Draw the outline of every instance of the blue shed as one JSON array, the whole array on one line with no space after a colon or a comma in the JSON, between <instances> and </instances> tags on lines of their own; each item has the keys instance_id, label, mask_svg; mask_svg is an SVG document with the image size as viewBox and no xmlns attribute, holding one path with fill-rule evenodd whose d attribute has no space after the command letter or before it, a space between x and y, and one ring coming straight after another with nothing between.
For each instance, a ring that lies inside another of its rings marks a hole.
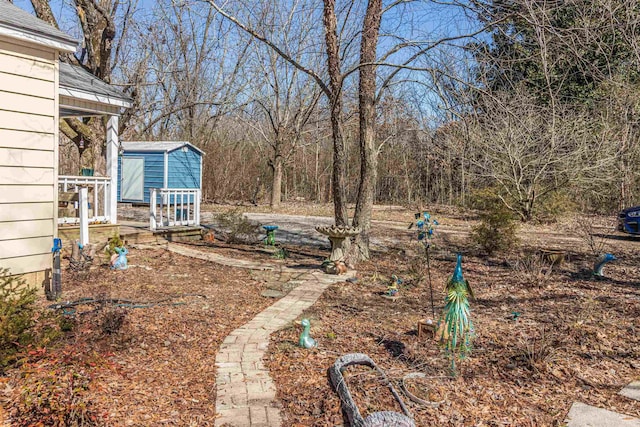
<instances>
[{"instance_id":1,"label":"blue shed","mask_svg":"<svg viewBox=\"0 0 640 427\"><path fill-rule=\"evenodd\" d=\"M154 188L171 189L201 189L202 175L202 157L204 152L188 142L181 141L135 142L121 142L122 155L118 157L118 202L125 202L150 204L150 189Z\"/></svg>"}]
</instances>

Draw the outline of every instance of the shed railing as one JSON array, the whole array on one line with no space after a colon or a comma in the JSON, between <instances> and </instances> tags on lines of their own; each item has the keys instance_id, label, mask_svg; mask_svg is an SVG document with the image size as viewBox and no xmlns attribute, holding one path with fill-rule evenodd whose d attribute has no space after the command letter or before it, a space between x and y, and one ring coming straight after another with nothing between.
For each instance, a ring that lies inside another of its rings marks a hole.
<instances>
[{"instance_id":1,"label":"shed railing","mask_svg":"<svg viewBox=\"0 0 640 427\"><path fill-rule=\"evenodd\" d=\"M109 199L111 192L111 177L79 176L58 176L58 183L59 204L58 209L58 224L80 224L80 205L81 201L79 197L80 188L87 188L88 219L89 223L112 223L113 216L111 210L111 204Z\"/></svg>"},{"instance_id":2,"label":"shed railing","mask_svg":"<svg viewBox=\"0 0 640 427\"><path fill-rule=\"evenodd\" d=\"M152 231L161 228L177 226L200 226L200 213L201 193L201 189L182 189L150 188L150 228Z\"/></svg>"}]
</instances>

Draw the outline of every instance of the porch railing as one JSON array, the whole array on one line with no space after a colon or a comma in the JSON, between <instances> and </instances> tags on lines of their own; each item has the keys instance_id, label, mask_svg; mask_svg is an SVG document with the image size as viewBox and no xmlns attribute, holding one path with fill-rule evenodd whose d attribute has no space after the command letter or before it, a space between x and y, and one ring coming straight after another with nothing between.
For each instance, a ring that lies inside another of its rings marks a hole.
<instances>
[{"instance_id":1,"label":"porch railing","mask_svg":"<svg viewBox=\"0 0 640 427\"><path fill-rule=\"evenodd\" d=\"M79 204L80 202L78 194L80 188L85 187L88 189L87 193L88 201L88 219L89 223L111 223L113 218L110 206L109 199L111 192L111 177L80 176L58 176L59 207L58 224L80 224L80 219Z\"/></svg>"},{"instance_id":2,"label":"porch railing","mask_svg":"<svg viewBox=\"0 0 640 427\"><path fill-rule=\"evenodd\" d=\"M196 226L200 225L200 213L201 193L201 189L182 189L150 188L150 229L155 230L162 228L176 226Z\"/></svg>"}]
</instances>

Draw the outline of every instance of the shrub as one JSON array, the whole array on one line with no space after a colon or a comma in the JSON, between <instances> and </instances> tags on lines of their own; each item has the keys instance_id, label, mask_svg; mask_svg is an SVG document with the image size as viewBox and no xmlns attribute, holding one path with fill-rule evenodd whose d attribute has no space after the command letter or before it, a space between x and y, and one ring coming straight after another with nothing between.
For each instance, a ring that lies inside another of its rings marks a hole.
<instances>
[{"instance_id":1,"label":"shrub","mask_svg":"<svg viewBox=\"0 0 640 427\"><path fill-rule=\"evenodd\" d=\"M542 255L538 254L529 254L515 261L513 266L514 276L526 285L532 287L544 288L550 280L553 269L552 268L552 264L546 261Z\"/></svg>"},{"instance_id":2,"label":"shrub","mask_svg":"<svg viewBox=\"0 0 640 427\"><path fill-rule=\"evenodd\" d=\"M281 247L277 249L277 250L273 255L274 258L283 260L289 258L289 253L287 249L283 247Z\"/></svg>"},{"instance_id":3,"label":"shrub","mask_svg":"<svg viewBox=\"0 0 640 427\"><path fill-rule=\"evenodd\" d=\"M104 250L106 254L110 256L115 254L117 253L116 248L120 248L124 246L124 242L123 241L117 233L115 233L108 241L107 245L106 245Z\"/></svg>"},{"instance_id":4,"label":"shrub","mask_svg":"<svg viewBox=\"0 0 640 427\"><path fill-rule=\"evenodd\" d=\"M540 200L537 212L536 219L542 222L556 222L561 217L569 212L575 212L578 208L575 202L575 197L564 191L556 191L545 197Z\"/></svg>"},{"instance_id":5,"label":"shrub","mask_svg":"<svg viewBox=\"0 0 640 427\"><path fill-rule=\"evenodd\" d=\"M45 349L40 349L29 352L29 359L20 367L21 375L19 386L14 388L9 398L10 414L16 427L36 426L77 427L101 426L105 424L100 416L96 412L88 392L91 384L91 368L87 361L78 360L78 356L73 354L74 350L61 352L58 357L52 359Z\"/></svg>"},{"instance_id":6,"label":"shrub","mask_svg":"<svg viewBox=\"0 0 640 427\"><path fill-rule=\"evenodd\" d=\"M609 244L610 232L616 229L614 222L609 222L606 226L608 233L603 234L601 229L597 228L597 217L591 216L576 216L572 222L572 231L589 249L589 251L595 258L605 253L609 250Z\"/></svg>"},{"instance_id":7,"label":"shrub","mask_svg":"<svg viewBox=\"0 0 640 427\"><path fill-rule=\"evenodd\" d=\"M497 252L509 250L515 246L518 240L516 234L517 230L517 226L512 212L501 202L497 196L487 191L476 194L476 200L474 204L482 211L479 215L481 223L472 229L471 238L473 242L480 246L481 249L489 255Z\"/></svg>"},{"instance_id":8,"label":"shrub","mask_svg":"<svg viewBox=\"0 0 640 427\"><path fill-rule=\"evenodd\" d=\"M239 209L236 209L221 213L216 216L216 221L221 229L227 243L232 243L253 242L258 240L259 229L259 225L252 222L244 216Z\"/></svg>"},{"instance_id":9,"label":"shrub","mask_svg":"<svg viewBox=\"0 0 640 427\"><path fill-rule=\"evenodd\" d=\"M32 328L34 323L36 292L36 288L28 287L22 279L16 276L11 276L8 269L0 269L0 367L5 367L15 361L16 353L33 340Z\"/></svg>"},{"instance_id":10,"label":"shrub","mask_svg":"<svg viewBox=\"0 0 640 427\"><path fill-rule=\"evenodd\" d=\"M526 368L535 371L544 371L557 359L557 340L543 329L539 336L527 336L520 339L518 347L518 353L515 358L521 360Z\"/></svg>"},{"instance_id":11,"label":"shrub","mask_svg":"<svg viewBox=\"0 0 640 427\"><path fill-rule=\"evenodd\" d=\"M115 307L111 306L103 309L99 320L101 330L104 334L109 335L115 334L119 332L125 322L127 313L125 309L121 307Z\"/></svg>"}]
</instances>

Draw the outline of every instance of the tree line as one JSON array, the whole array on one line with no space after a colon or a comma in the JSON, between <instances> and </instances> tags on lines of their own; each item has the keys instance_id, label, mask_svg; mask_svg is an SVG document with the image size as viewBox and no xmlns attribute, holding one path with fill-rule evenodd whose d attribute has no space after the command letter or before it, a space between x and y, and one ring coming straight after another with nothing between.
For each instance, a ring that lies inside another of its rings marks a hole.
<instances>
[{"instance_id":1,"label":"tree line","mask_svg":"<svg viewBox=\"0 0 640 427\"><path fill-rule=\"evenodd\" d=\"M467 205L484 192L493 194L516 216L525 222L566 209L609 212L634 202L638 184L638 70L640 55L640 6L633 0L500 0L449 2L417 0L294 0L263 2L240 0L234 2L161 0L152 6L132 0L77 0L53 11L48 0L30 0L36 15L83 37L80 51L63 59L80 65L104 80L118 85L136 101L120 122L123 140L188 140L204 150L203 196L210 201L245 200L277 207L283 200L309 200L333 203L337 225L353 224L364 230L353 249L356 258L367 258L371 210L374 203L421 205L439 203ZM104 121L95 118L63 121L62 172L75 173L80 165L102 169ZM355 215L349 219L346 207L354 202Z\"/></svg>"}]
</instances>

